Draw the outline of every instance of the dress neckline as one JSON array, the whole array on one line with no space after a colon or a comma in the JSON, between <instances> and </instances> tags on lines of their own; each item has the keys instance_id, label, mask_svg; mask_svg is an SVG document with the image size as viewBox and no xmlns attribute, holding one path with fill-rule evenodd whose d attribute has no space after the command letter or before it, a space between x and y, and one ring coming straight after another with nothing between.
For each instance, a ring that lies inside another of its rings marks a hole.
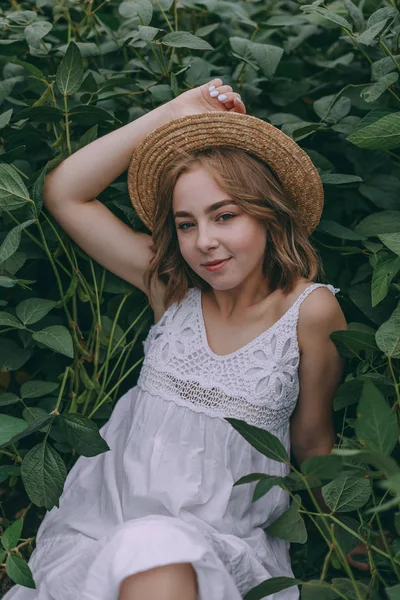
<instances>
[{"instance_id":1,"label":"dress neckline","mask_svg":"<svg viewBox=\"0 0 400 600\"><path fill-rule=\"evenodd\" d=\"M201 335L203 343L208 353L212 355L216 359L224 359L232 357L256 344L261 338L276 328L291 312L297 305L305 293L311 288L315 286L320 286L321 284L315 282L306 287L301 294L296 299L292 305L284 312L282 316L269 327L243 346L233 352L226 354L216 354L210 347L208 342L202 305L202 291L198 288L193 288L195 291L196 307L199 318Z\"/></svg>"}]
</instances>

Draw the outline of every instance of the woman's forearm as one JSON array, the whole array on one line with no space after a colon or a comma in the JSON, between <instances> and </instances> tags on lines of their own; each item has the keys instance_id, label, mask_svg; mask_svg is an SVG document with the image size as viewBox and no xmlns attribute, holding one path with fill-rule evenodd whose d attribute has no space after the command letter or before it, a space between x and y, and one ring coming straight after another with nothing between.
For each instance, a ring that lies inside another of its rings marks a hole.
<instances>
[{"instance_id":1,"label":"woman's forearm","mask_svg":"<svg viewBox=\"0 0 400 600\"><path fill-rule=\"evenodd\" d=\"M57 202L71 201L75 203L84 203L94 199L111 183L127 169L134 149L147 135L160 126L170 121L173 117L169 103L155 109L132 122L108 134L103 136L74 153L66 159L45 177L44 200L45 205Z\"/></svg>"}]
</instances>

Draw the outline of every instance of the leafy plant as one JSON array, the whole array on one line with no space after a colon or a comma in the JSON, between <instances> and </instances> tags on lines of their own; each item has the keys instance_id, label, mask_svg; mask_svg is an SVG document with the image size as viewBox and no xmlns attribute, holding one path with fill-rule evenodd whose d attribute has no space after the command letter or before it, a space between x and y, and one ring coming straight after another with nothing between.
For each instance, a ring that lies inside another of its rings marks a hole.
<instances>
[{"instance_id":1,"label":"leafy plant","mask_svg":"<svg viewBox=\"0 0 400 600\"><path fill-rule=\"evenodd\" d=\"M330 456L316 457L296 467L275 436L231 419L231 424L259 450L288 465L290 472L284 479L253 473L236 484L254 484L254 502L278 484L292 496L291 508L268 528L269 533L290 541L295 579L280 577L265 581L246 595L246 600L255 600L298 583L303 598L394 599L400 592L400 478L399 474L400 336L400 168L399 5L395 0L265 1L192 0L76 1L27 0L16 5L0 1L1 52L0 113L0 304L0 469L2 526L0 558L4 592L11 581L35 587L27 563L44 510L57 505L67 473L79 455L93 456L108 449L98 430L108 418L118 397L135 383L143 356L141 344L152 320L145 295L101 268L74 244L41 205L45 174L71 153L186 90L219 75L241 93L249 113L273 123L302 145L321 173L326 200L323 218L312 239L322 256L328 280L341 289L340 298L350 330L333 333L332 338L346 360L346 374L334 400L338 445ZM125 176L106 188L100 198L117 216L136 229L146 231L129 202ZM367 544L369 571L362 576L350 567L344 556L362 541ZM320 486L329 512L321 512L312 489ZM385 530L391 531L392 543L378 541Z\"/></svg>"}]
</instances>

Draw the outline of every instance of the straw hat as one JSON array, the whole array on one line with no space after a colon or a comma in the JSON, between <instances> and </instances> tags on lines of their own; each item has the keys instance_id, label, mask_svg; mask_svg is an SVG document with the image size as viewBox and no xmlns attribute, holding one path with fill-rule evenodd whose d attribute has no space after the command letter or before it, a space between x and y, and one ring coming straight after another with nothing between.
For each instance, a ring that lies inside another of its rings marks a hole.
<instances>
[{"instance_id":1,"label":"straw hat","mask_svg":"<svg viewBox=\"0 0 400 600\"><path fill-rule=\"evenodd\" d=\"M317 170L308 155L290 138L277 128L260 119L252 116L229 112L211 112L192 115L174 120L156 129L150 134L135 148L128 170L128 188L131 201L138 215L151 232L152 231L153 213L157 197L159 179L164 169L182 150L186 152L219 146L240 148L251 153L269 165L277 175L285 191L296 202L300 221L309 236L319 223L323 206L323 186Z\"/></svg>"}]
</instances>

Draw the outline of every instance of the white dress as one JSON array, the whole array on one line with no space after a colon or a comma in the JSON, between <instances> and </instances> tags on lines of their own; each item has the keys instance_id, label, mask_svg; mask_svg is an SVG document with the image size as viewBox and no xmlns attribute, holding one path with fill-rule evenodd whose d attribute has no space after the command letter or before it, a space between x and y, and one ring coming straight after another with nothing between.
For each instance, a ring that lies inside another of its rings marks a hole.
<instances>
[{"instance_id":1,"label":"white dress","mask_svg":"<svg viewBox=\"0 0 400 600\"><path fill-rule=\"evenodd\" d=\"M117 600L121 581L128 576L157 566L183 562L192 563L197 575L199 590L198 600L238 600L254 586L271 577L292 575L288 543L265 533L263 528L278 518L289 506L288 494L278 486L253 504L251 498L255 483L233 486L238 479L249 473L260 472L283 476L289 471L287 465L269 459L254 449L223 417L233 417L272 431L290 452L289 420L299 393L297 325L300 305L310 292L320 286L327 287L335 294L337 290L330 285L312 284L298 298L289 310L271 327L242 348L228 355L216 355L208 346L201 305L201 291L192 287L182 302L171 305L157 324L152 326L144 343L145 357L137 385L120 398L109 420L100 430L111 450L92 458L80 457L68 475L59 507L47 512L37 534L37 545L29 562L36 584L36 591L17 585L5 595L4 600ZM300 594L295 586L270 596L270 600L297 600Z\"/></svg>"}]
</instances>

